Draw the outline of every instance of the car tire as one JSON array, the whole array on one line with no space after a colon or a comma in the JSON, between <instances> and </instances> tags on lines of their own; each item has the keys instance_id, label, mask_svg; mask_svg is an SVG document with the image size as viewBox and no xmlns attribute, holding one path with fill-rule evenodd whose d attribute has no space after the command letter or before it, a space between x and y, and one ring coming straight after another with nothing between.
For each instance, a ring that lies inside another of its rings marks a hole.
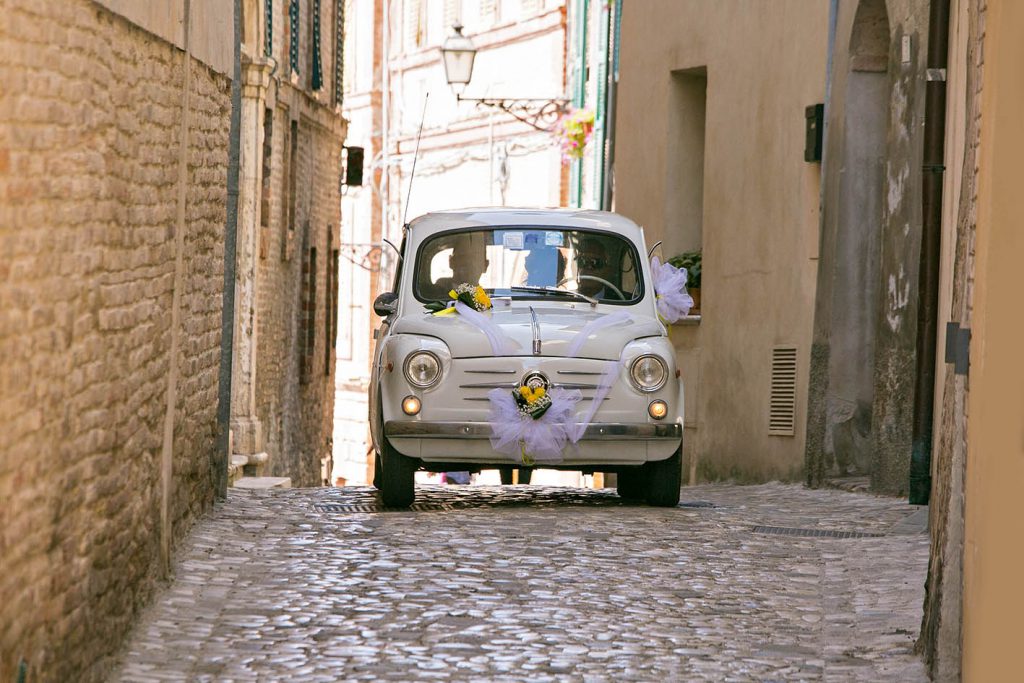
<instances>
[{"instance_id":1,"label":"car tire","mask_svg":"<svg viewBox=\"0 0 1024 683\"><path fill-rule=\"evenodd\" d=\"M382 485L381 481L382 473L382 468L381 455L378 453L374 453L374 469L372 485L379 490L381 489Z\"/></svg>"},{"instance_id":2,"label":"car tire","mask_svg":"<svg viewBox=\"0 0 1024 683\"><path fill-rule=\"evenodd\" d=\"M649 505L660 507L676 507L680 499L681 475L681 444L674 454L665 460L649 462L644 466L646 477L646 500Z\"/></svg>"},{"instance_id":3,"label":"car tire","mask_svg":"<svg viewBox=\"0 0 1024 683\"><path fill-rule=\"evenodd\" d=\"M410 506L413 502L415 497L415 473L418 468L418 461L400 453L395 449L384 438L382 446L382 468L380 480L381 485L380 489L382 502L385 507L394 508L402 508Z\"/></svg>"},{"instance_id":4,"label":"car tire","mask_svg":"<svg viewBox=\"0 0 1024 683\"><path fill-rule=\"evenodd\" d=\"M514 480L514 472L518 469L518 484L523 485L530 484L533 470L532 468L516 468L511 466L502 466L498 468L502 485L512 485Z\"/></svg>"},{"instance_id":5,"label":"car tire","mask_svg":"<svg viewBox=\"0 0 1024 683\"><path fill-rule=\"evenodd\" d=\"M640 467L632 467L632 468L620 470L617 474L617 482L616 487L618 495L622 498L632 500L641 499L645 498L646 492L646 472L644 468Z\"/></svg>"}]
</instances>

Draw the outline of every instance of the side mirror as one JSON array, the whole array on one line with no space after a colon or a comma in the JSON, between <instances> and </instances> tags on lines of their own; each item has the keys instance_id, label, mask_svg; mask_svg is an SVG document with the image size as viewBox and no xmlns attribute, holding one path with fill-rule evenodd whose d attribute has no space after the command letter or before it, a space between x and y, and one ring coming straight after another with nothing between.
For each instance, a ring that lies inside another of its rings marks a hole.
<instances>
[{"instance_id":1,"label":"side mirror","mask_svg":"<svg viewBox=\"0 0 1024 683\"><path fill-rule=\"evenodd\" d=\"M378 316L385 317L392 315L397 311L397 303L398 295L392 292L383 292L374 300L373 309Z\"/></svg>"}]
</instances>

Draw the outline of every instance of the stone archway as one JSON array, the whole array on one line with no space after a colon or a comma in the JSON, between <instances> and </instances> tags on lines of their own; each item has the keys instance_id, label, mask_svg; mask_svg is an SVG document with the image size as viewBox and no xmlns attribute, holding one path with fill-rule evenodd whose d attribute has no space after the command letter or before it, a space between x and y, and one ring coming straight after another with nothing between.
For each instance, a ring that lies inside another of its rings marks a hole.
<instances>
[{"instance_id":1,"label":"stone archway","mask_svg":"<svg viewBox=\"0 0 1024 683\"><path fill-rule=\"evenodd\" d=\"M833 474L869 474L872 466L872 418L874 386L874 348L880 285L880 238L882 233L886 146L891 85L889 74L890 30L885 0L860 0L850 34L848 68L845 79L841 156L838 182L833 297L831 316L831 344L826 401L825 453L832 454Z\"/></svg>"}]
</instances>

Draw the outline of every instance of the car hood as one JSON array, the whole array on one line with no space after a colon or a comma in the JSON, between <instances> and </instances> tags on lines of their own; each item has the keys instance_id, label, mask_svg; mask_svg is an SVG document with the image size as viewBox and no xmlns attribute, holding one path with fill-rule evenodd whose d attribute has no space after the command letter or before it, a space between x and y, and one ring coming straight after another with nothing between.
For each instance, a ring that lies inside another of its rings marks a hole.
<instances>
[{"instance_id":1,"label":"car hood","mask_svg":"<svg viewBox=\"0 0 1024 683\"><path fill-rule=\"evenodd\" d=\"M512 355L533 355L534 334L532 309L536 318L542 356L564 356L579 333L591 322L622 312L628 313L630 318L591 329L575 356L585 358L617 360L624 346L636 338L664 335L666 329L655 317L638 313L624 307L615 307L611 310L572 308L535 302L530 304L518 303L510 307L496 307L484 315L512 342ZM439 338L447 344L454 358L494 356L490 342L480 328L458 315L437 316L425 313L404 316L395 322L392 331L396 334L414 334Z\"/></svg>"}]
</instances>

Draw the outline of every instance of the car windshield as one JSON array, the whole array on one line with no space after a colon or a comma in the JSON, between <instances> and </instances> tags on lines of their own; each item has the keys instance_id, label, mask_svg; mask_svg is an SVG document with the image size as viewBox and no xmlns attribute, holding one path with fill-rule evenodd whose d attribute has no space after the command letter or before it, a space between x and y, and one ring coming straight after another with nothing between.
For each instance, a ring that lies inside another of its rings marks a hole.
<instances>
[{"instance_id":1,"label":"car windshield","mask_svg":"<svg viewBox=\"0 0 1024 683\"><path fill-rule=\"evenodd\" d=\"M517 298L589 298L603 303L630 304L643 298L643 282L639 274L637 250L629 241L613 233L571 229L518 227L482 229L440 233L429 238L420 247L416 262L414 293L423 302L448 300L450 291L460 284L480 285L493 295Z\"/></svg>"}]
</instances>

